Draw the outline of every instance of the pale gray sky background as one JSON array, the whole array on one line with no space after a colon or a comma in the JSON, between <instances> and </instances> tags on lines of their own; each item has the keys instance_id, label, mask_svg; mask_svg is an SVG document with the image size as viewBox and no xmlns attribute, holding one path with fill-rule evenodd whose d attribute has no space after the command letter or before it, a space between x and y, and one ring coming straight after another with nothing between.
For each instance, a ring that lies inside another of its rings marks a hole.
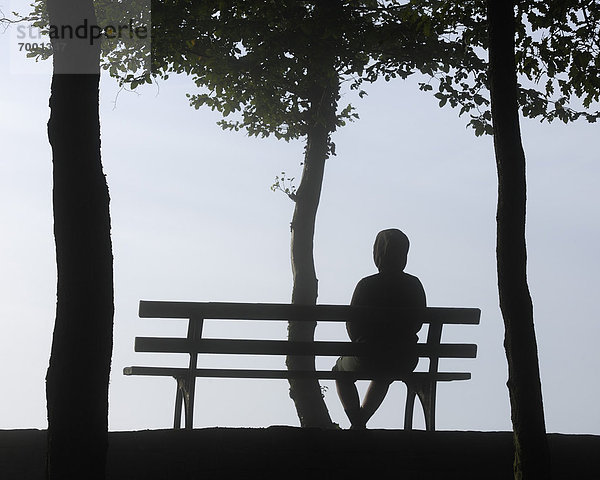
<instances>
[{"instance_id":1,"label":"pale gray sky background","mask_svg":"<svg viewBox=\"0 0 600 480\"><path fill-rule=\"evenodd\" d=\"M242 133L223 132L214 124L220 116L208 110L190 109L184 94L195 90L188 78L173 78L135 93L120 92L113 79L103 77L101 91L102 154L111 194L112 232L115 263L115 338L110 396L110 429L123 430L171 427L175 386L173 379L122 376L122 368L133 364L186 365L185 357L133 353L134 336L185 334L185 322L137 318L138 300L288 302L290 297L289 225L294 205L284 196L268 189L281 170L299 178L303 143L249 138ZM421 277L430 306L465 306L482 308L481 326L447 328L445 340L478 344L477 359L448 363L449 368L472 370L472 380L439 385L436 423L440 430L510 430L502 322L497 299L495 256L496 173L491 137L476 138L453 109L439 109L433 96L417 91L416 80L370 85L366 99L343 98L356 104L361 119L334 134L338 155L328 160L315 240L320 303L348 303L357 280L375 271L371 256L374 235L383 228L398 227L407 232L412 244L407 271ZM598 127L582 123L567 126L524 120L521 125L528 164L528 219L529 279L534 306L548 432L600 434L599 324L597 301L600 235L598 179L600 175ZM46 428L44 380L50 350L56 287L51 199L51 155L46 133L50 76L47 67L32 75L10 73L8 35L0 35L0 146L0 266L0 386L0 428ZM299 425L285 381L198 379L195 427ZM369 426L376 428L402 428L405 387L397 382ZM349 426L330 381L325 399L335 422ZM278 326L254 325L249 334L284 339L284 323ZM317 338L345 339L344 327L318 326ZM241 327L234 324L223 330L208 324L207 335L236 335ZM416 428L424 427L419 409Z\"/></svg>"}]
</instances>

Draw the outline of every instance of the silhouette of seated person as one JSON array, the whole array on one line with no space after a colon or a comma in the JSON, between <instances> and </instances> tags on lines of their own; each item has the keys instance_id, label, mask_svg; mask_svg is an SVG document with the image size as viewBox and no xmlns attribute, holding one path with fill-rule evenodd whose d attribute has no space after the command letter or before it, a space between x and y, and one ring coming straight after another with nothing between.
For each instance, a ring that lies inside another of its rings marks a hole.
<instances>
[{"instance_id":1,"label":"silhouette of seated person","mask_svg":"<svg viewBox=\"0 0 600 480\"><path fill-rule=\"evenodd\" d=\"M351 423L351 429L365 429L368 421L379 407L387 394L393 376L414 371L418 361L417 348L417 333L421 327L421 322L414 318L364 318L359 321L347 321L346 328L351 341L365 344L366 352L359 357L349 356L341 356L333 367L333 371L368 372L372 379L361 405L354 379L336 379L336 388L343 407ZM409 240L403 232L397 229L387 229L378 233L373 248L374 262L380 272L364 278L358 283L352 296L351 305L358 306L413 308L421 308L426 306L426 299L423 287L418 278L404 272L409 248Z\"/></svg>"}]
</instances>

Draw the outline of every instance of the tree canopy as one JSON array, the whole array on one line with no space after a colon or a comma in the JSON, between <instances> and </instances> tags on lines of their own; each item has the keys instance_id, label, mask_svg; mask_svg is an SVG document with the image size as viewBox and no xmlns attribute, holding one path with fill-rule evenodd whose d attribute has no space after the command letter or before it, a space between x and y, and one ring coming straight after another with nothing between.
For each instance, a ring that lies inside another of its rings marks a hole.
<instances>
[{"instance_id":1,"label":"tree canopy","mask_svg":"<svg viewBox=\"0 0 600 480\"><path fill-rule=\"evenodd\" d=\"M592 0L526 0L515 2L516 31L515 36L515 58L518 76L518 102L522 116L547 121L560 120L566 123L581 118L594 123L600 115L597 104L600 99L600 10L597 3ZM460 106L460 114L467 113L471 116L469 123L474 129L476 134L491 133L491 121L488 71L487 67L488 35L486 20L486 2L481 0L470 0L463 2L424 0L418 3L427 4L433 16L445 24L448 34L461 43L470 51L463 68L435 72L430 78L435 81L420 84L423 90L434 90L432 83L437 85L436 97L442 106L448 104L454 107Z\"/></svg>"},{"instance_id":2,"label":"tree canopy","mask_svg":"<svg viewBox=\"0 0 600 480\"><path fill-rule=\"evenodd\" d=\"M363 83L382 78L387 80L419 73L424 76L419 88L434 93L441 106L460 107L460 115L467 114L476 134L491 133L488 87L487 50L488 46L485 1L479 0L456 2L447 0L377 1L328 1L336 22L316 22L312 13L316 2L248 2L229 0L197 3L189 1L153 2L153 75L166 77L172 72L189 74L204 92L189 94L191 104L197 108L206 105L223 113L222 127L235 130L244 129L251 135L273 135L288 140L306 135L307 92L311 89L306 66L319 64L320 59L314 55L314 45L329 49L335 57L335 69L341 81L362 92ZM519 106L524 117L567 122L582 118L595 123L600 113L593 109L600 96L600 10L594 1L569 0L537 1L517 1L516 62L519 76ZM343 105L337 115L336 126L357 117L351 106ZM151 78L124 77L134 86Z\"/></svg>"},{"instance_id":3,"label":"tree canopy","mask_svg":"<svg viewBox=\"0 0 600 480\"><path fill-rule=\"evenodd\" d=\"M357 90L363 81L374 81L378 78L405 77L420 70L428 74L460 61L461 45L456 41L446 39L428 17L427 12L411 5L397 5L389 10L381 8L382 1L333 1L323 3L324 15L315 15L316 2L302 1L248 2L238 0L198 2L183 1L158 1L153 4L153 59L151 75L165 77L172 73L182 73L191 76L201 92L189 94L190 102L196 108L207 106L222 113L225 118L218 123L224 128L235 130L245 129L249 135L262 136L272 135L287 140L303 137L314 120L309 113L309 99L317 83L336 75L341 83L348 83ZM357 117L351 105L342 105L330 122L332 130ZM152 80L149 75L143 78L131 76L122 79L134 85ZM310 72L331 69L326 76Z\"/></svg>"},{"instance_id":4,"label":"tree canopy","mask_svg":"<svg viewBox=\"0 0 600 480\"><path fill-rule=\"evenodd\" d=\"M223 113L221 126L259 136L273 135L288 140L306 135L306 93L310 87L306 73L307 63L319 63L310 49L317 43L331 47L336 55L335 69L342 81L359 90L364 81L407 77L414 73L423 73L420 89L432 92L442 106L460 107L460 115L468 114L468 123L478 135L491 132L486 55L488 47L485 0L415 0L337 0L328 2L336 21L326 26L314 19L312 12L318 2L288 0L256 2L237 0L154 0L151 4L152 24L151 69L142 70L150 48L148 43L121 39L104 41L102 66L123 84L132 88L177 73L190 75L201 91L189 93L190 102L196 109L204 105ZM582 118L594 123L600 115L596 105L600 99L600 10L595 0L523 0L516 3L516 59L519 78L519 108L525 117L567 122ZM95 0L100 25L106 24L109 19L130 18L149 25L149 2L137 0L115 4L106 0ZM36 0L28 18L42 28L47 24L44 0ZM351 106L343 105L334 123L338 126L356 117ZM49 55L48 49L35 53L39 58Z\"/></svg>"}]
</instances>

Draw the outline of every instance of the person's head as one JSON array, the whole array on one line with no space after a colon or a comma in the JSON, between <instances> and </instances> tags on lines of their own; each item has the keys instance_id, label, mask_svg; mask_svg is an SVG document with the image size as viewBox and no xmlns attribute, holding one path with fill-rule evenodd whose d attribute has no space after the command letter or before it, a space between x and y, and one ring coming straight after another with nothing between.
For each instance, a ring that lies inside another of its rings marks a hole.
<instances>
[{"instance_id":1,"label":"person's head","mask_svg":"<svg viewBox=\"0 0 600 480\"><path fill-rule=\"evenodd\" d=\"M389 271L403 271L406 265L409 246L409 239L403 232L398 229L387 229L379 232L376 238L373 249L374 262L380 272Z\"/></svg>"}]
</instances>

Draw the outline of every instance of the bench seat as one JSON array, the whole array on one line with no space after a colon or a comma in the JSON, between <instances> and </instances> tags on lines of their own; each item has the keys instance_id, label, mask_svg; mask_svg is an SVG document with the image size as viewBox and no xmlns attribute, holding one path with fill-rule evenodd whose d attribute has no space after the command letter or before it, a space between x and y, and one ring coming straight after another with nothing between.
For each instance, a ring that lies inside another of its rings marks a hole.
<instances>
[{"instance_id":1,"label":"bench seat","mask_svg":"<svg viewBox=\"0 0 600 480\"><path fill-rule=\"evenodd\" d=\"M370 380L373 376L368 373L344 372L336 372L329 370L293 370L245 369L197 368L191 371L193 377L232 378L280 379L299 378L322 379L332 380L346 378L360 380ZM189 368L169 367L153 367L135 366L124 368L124 375L157 376L180 377L188 376L190 372ZM413 372L407 375L392 376L393 379L401 381L422 380L444 381L467 380L471 379L471 374L467 372L440 372L433 374L426 372Z\"/></svg>"}]
</instances>

